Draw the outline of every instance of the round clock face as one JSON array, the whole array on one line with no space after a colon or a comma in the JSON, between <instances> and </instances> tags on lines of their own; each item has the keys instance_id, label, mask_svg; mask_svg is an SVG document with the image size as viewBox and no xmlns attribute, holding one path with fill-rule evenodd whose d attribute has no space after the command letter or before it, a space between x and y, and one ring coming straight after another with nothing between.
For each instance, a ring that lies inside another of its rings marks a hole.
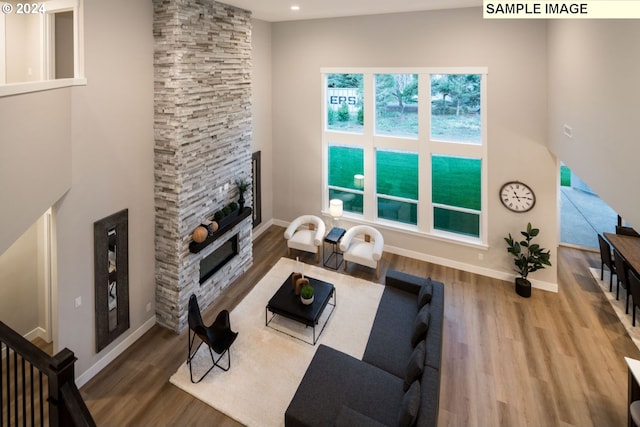
<instances>
[{"instance_id":1,"label":"round clock face","mask_svg":"<svg viewBox=\"0 0 640 427\"><path fill-rule=\"evenodd\" d=\"M528 185L515 181L513 182L509 182L503 185L500 191L500 197L501 201L505 207L515 212L526 212L532 209L535 204L535 194Z\"/></svg>"}]
</instances>

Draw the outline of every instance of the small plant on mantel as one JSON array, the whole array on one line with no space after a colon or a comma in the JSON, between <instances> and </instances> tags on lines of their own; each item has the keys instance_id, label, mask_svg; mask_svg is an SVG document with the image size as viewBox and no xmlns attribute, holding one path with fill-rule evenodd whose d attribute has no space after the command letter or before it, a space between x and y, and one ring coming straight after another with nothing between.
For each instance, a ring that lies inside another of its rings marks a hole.
<instances>
[{"instance_id":1,"label":"small plant on mantel","mask_svg":"<svg viewBox=\"0 0 640 427\"><path fill-rule=\"evenodd\" d=\"M526 297L531 297L531 282L527 279L528 274L544 268L551 265L550 258L550 251L543 248L538 244L531 242L539 233L539 229L532 227L531 223L528 223L526 231L521 231L522 236L524 236L524 240L518 241L513 239L510 233L504 239L507 244L507 251L514 256L515 271L521 276L515 279L516 292L521 296Z\"/></svg>"},{"instance_id":2,"label":"small plant on mantel","mask_svg":"<svg viewBox=\"0 0 640 427\"><path fill-rule=\"evenodd\" d=\"M238 202L241 212L244 208L245 200L244 195L250 187L251 183L249 180L242 179L238 179L235 183L238 190L239 196Z\"/></svg>"}]
</instances>

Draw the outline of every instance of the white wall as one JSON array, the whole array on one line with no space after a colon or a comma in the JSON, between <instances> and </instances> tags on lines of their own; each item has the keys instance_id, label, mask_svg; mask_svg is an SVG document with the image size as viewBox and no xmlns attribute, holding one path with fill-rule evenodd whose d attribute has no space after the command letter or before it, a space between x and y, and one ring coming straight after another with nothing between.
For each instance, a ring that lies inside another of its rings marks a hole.
<instances>
[{"instance_id":1,"label":"white wall","mask_svg":"<svg viewBox=\"0 0 640 427\"><path fill-rule=\"evenodd\" d=\"M85 0L84 9L86 86L72 88L72 185L69 191L55 206L57 251L58 319L58 348L69 347L78 358L76 374L81 375L149 321L155 318L154 248L153 95L153 59L152 2L119 0L106 2L99 0ZM130 329L99 354L95 353L94 314L93 222L125 208L129 208L129 263ZM75 309L74 300L80 296L83 304ZM146 303L151 303L151 310L146 312Z\"/></svg>"},{"instance_id":2,"label":"white wall","mask_svg":"<svg viewBox=\"0 0 640 427\"><path fill-rule=\"evenodd\" d=\"M0 198L2 205L0 212L0 254L8 247L69 189L71 182L71 88L39 92L0 98Z\"/></svg>"},{"instance_id":3,"label":"white wall","mask_svg":"<svg viewBox=\"0 0 640 427\"><path fill-rule=\"evenodd\" d=\"M264 21L252 19L252 121L253 125L252 146L252 152L261 150L262 208L262 220L261 227L267 226L273 218L273 212L272 139L272 63L271 59L272 51L272 24Z\"/></svg>"},{"instance_id":4,"label":"white wall","mask_svg":"<svg viewBox=\"0 0 640 427\"><path fill-rule=\"evenodd\" d=\"M633 226L640 227L640 199L637 187L638 180L637 167L640 156L640 145L638 141L638 114L640 110L640 86L637 82L640 71L640 58L637 54L637 41L640 37L640 20L559 20L549 23L549 147L560 158L606 202ZM563 125L569 125L573 130L573 138L567 138L563 131Z\"/></svg>"},{"instance_id":5,"label":"white wall","mask_svg":"<svg viewBox=\"0 0 640 427\"><path fill-rule=\"evenodd\" d=\"M542 229L540 244L552 250L554 268L534 273L531 278L552 289L556 283L555 255L558 244L557 220L558 176L556 160L546 147L546 23L541 21L483 21L480 8L279 23L273 24L273 123L274 217L287 222L304 213L319 214L322 208L321 113L320 67L488 66L488 181L489 249L485 250L384 230L385 243L408 254L497 277L511 278L512 263L506 252L503 236L523 229L528 221ZM527 214L512 214L501 206L497 195L503 182L516 179L531 184L537 196L537 206Z\"/></svg>"}]
</instances>

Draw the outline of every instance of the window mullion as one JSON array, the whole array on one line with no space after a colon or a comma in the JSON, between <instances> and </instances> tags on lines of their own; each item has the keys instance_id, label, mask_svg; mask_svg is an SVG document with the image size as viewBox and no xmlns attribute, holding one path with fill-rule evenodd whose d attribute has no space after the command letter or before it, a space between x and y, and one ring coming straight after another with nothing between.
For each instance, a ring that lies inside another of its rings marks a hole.
<instances>
[{"instance_id":1,"label":"window mullion","mask_svg":"<svg viewBox=\"0 0 640 427\"><path fill-rule=\"evenodd\" d=\"M419 163L419 190L418 213L418 230L426 232L430 232L432 228L432 213L433 209L431 205L431 153L430 140L431 118L431 104L430 99L431 95L430 74L423 73L418 75L419 94L418 92L419 116L419 143L418 147Z\"/></svg>"},{"instance_id":2,"label":"window mullion","mask_svg":"<svg viewBox=\"0 0 640 427\"><path fill-rule=\"evenodd\" d=\"M376 190L376 180L374 136L375 118L375 110L374 73L364 73L363 78L364 114L364 127L363 131L364 135L363 141L364 155L364 188L363 215L366 220L373 221L377 219L377 214L375 194Z\"/></svg>"}]
</instances>

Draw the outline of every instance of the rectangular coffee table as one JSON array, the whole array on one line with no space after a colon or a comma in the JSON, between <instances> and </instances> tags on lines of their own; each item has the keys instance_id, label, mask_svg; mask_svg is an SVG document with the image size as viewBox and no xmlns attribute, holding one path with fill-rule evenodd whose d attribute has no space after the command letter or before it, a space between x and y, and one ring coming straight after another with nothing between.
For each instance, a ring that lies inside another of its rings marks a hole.
<instances>
[{"instance_id":1,"label":"rectangular coffee table","mask_svg":"<svg viewBox=\"0 0 640 427\"><path fill-rule=\"evenodd\" d=\"M265 325L309 344L315 345L323 331L336 305L336 296L333 284L306 276L314 290L314 301L309 305L304 305L300 300L299 295L296 295L291 284L291 279L293 272L291 274L269 301L265 310ZM271 321L278 315L313 328L313 338L312 342L307 341L276 328L270 325ZM316 325L318 325L321 316L327 305L331 307L331 311L322 325L320 331L316 337ZM273 313L270 319L267 317L269 312Z\"/></svg>"}]
</instances>

